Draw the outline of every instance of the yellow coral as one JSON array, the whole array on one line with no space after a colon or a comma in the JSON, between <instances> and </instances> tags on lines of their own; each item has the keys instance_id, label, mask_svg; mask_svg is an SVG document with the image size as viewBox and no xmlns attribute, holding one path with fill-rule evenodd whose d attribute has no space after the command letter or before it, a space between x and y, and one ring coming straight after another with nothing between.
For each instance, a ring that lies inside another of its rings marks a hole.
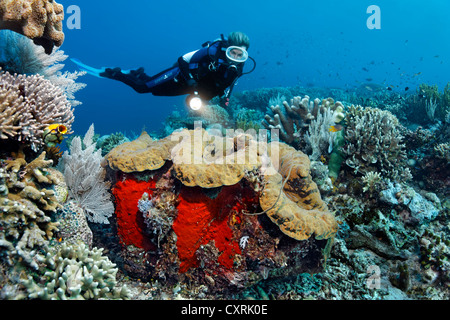
<instances>
[{"instance_id":1,"label":"yellow coral","mask_svg":"<svg viewBox=\"0 0 450 320\"><path fill-rule=\"evenodd\" d=\"M246 135L240 135L233 137L228 137L214 136L202 129L197 129L193 131L184 130L182 134L183 138L172 153L176 177L186 186L199 186L205 188L210 188L219 187L225 185L233 185L237 183L245 176L246 172L251 171L260 167L260 159L256 157L258 150L257 142ZM181 157L179 153L183 153Z\"/></svg>"},{"instance_id":2,"label":"yellow coral","mask_svg":"<svg viewBox=\"0 0 450 320\"><path fill-rule=\"evenodd\" d=\"M307 156L301 152L281 143L279 149L280 158L278 172L264 176L265 187L260 198L260 203L261 207L272 221L279 226L281 231L292 238L299 240L304 240L313 235L318 239L326 239L334 237L337 231L338 226L333 214L328 211L326 205L322 200L317 185L313 182L309 172L309 160ZM286 185L283 184L286 178Z\"/></svg>"},{"instance_id":3,"label":"yellow coral","mask_svg":"<svg viewBox=\"0 0 450 320\"><path fill-rule=\"evenodd\" d=\"M146 132L142 132L141 136L137 139L133 141L123 143L112 150L104 157L108 164L112 169L119 170L126 173L135 172L141 172L147 170L155 170L161 168L170 157L170 149L178 142L170 140L170 136L162 140L154 141Z\"/></svg>"}]
</instances>

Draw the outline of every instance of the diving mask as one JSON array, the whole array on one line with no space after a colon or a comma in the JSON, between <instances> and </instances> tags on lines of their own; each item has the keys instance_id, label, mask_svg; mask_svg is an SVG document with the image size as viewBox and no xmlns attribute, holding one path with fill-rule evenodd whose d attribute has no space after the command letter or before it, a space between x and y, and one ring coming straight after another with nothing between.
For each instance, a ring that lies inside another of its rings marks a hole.
<instances>
[{"instance_id":1,"label":"diving mask","mask_svg":"<svg viewBox=\"0 0 450 320\"><path fill-rule=\"evenodd\" d=\"M231 46L226 49L226 57L231 61L237 63L244 63L248 58L248 52L242 47L235 46Z\"/></svg>"}]
</instances>

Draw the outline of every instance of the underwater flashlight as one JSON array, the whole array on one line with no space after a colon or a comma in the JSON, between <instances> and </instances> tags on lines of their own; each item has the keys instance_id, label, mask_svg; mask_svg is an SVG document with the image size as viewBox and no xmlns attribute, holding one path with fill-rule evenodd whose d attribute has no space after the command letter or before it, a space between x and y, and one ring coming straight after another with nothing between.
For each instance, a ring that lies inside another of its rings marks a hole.
<instances>
[{"instance_id":1,"label":"underwater flashlight","mask_svg":"<svg viewBox=\"0 0 450 320\"><path fill-rule=\"evenodd\" d=\"M193 110L196 111L200 109L203 105L202 99L200 97L198 93L199 92L194 92L194 93L188 96L186 100L187 105Z\"/></svg>"}]
</instances>

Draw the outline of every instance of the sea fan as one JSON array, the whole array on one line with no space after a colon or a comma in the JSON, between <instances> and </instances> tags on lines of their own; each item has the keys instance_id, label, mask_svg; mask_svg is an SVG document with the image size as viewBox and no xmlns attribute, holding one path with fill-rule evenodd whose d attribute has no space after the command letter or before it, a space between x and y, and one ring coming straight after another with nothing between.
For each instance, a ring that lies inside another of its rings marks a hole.
<instances>
[{"instance_id":1,"label":"sea fan","mask_svg":"<svg viewBox=\"0 0 450 320\"><path fill-rule=\"evenodd\" d=\"M80 137L75 137L70 146L70 154L67 150L63 155L64 169L64 174L69 192L69 199L75 200L84 210L89 221L97 223L109 223L108 219L114 212L114 206L108 191L110 187L109 182L105 182L105 171L101 164L103 158L101 154L101 149L96 150L93 140L94 132L94 126L92 123L83 140L84 150L82 146L82 142Z\"/></svg>"}]
</instances>

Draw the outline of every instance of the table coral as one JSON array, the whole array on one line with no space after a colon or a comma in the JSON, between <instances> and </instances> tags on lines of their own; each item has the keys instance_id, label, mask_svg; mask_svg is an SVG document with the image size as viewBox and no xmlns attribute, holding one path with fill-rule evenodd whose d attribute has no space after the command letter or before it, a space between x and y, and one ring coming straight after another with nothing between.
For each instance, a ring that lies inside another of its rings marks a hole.
<instances>
[{"instance_id":1,"label":"table coral","mask_svg":"<svg viewBox=\"0 0 450 320\"><path fill-rule=\"evenodd\" d=\"M2 0L0 3L0 29L8 29L24 35L33 40L37 44L43 46L47 54L51 53L54 46L61 46L64 40L63 26L62 22L64 18L64 10L63 5L59 4L52 0Z\"/></svg>"}]
</instances>

